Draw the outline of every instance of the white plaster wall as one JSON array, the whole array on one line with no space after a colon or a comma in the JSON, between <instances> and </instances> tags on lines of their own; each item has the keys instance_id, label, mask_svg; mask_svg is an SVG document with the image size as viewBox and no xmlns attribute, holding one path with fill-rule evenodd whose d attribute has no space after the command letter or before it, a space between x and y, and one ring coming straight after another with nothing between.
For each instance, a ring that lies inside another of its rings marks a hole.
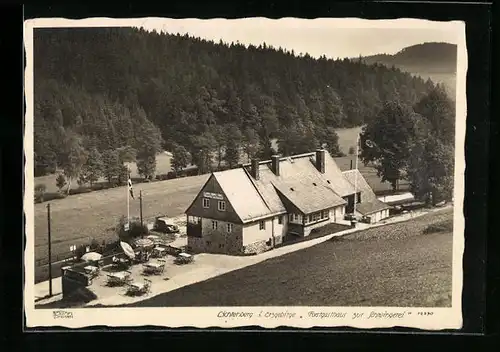
<instances>
[{"instance_id":1,"label":"white plaster wall","mask_svg":"<svg viewBox=\"0 0 500 352\"><path fill-rule=\"evenodd\" d=\"M260 230L259 226L260 220L253 223L248 224L243 227L243 246L257 242L263 241L267 241L272 238L272 219L264 219L265 223L265 230ZM277 224L277 219L276 222Z\"/></svg>"},{"instance_id":2,"label":"white plaster wall","mask_svg":"<svg viewBox=\"0 0 500 352\"><path fill-rule=\"evenodd\" d=\"M329 210L330 222L333 223L343 220L345 206L337 206L339 207L332 208Z\"/></svg>"},{"instance_id":3,"label":"white plaster wall","mask_svg":"<svg viewBox=\"0 0 500 352\"><path fill-rule=\"evenodd\" d=\"M286 235L288 227L288 216L289 215L285 214L284 215L280 215L276 216L273 220L274 228L274 235L276 236L280 236L282 237ZM280 216L282 218L283 222L282 224L279 224L279 220Z\"/></svg>"}]
</instances>

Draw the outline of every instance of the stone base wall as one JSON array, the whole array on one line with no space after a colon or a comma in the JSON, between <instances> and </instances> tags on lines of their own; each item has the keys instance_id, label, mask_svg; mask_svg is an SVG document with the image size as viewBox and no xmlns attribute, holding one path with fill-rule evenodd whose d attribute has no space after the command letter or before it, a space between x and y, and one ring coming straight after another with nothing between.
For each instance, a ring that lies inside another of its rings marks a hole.
<instances>
[{"instance_id":1,"label":"stone base wall","mask_svg":"<svg viewBox=\"0 0 500 352\"><path fill-rule=\"evenodd\" d=\"M265 252L271 249L272 249L272 243L267 244L267 241L260 241L244 246L243 254L257 254Z\"/></svg>"},{"instance_id":2,"label":"stone base wall","mask_svg":"<svg viewBox=\"0 0 500 352\"><path fill-rule=\"evenodd\" d=\"M188 245L188 250L194 253L199 253L206 252L206 248L205 241L203 238L195 237L189 237L188 235L188 240L187 247Z\"/></svg>"},{"instance_id":3,"label":"stone base wall","mask_svg":"<svg viewBox=\"0 0 500 352\"><path fill-rule=\"evenodd\" d=\"M274 237L275 241L275 245L278 245L282 243L283 241L283 237L280 235Z\"/></svg>"},{"instance_id":4,"label":"stone base wall","mask_svg":"<svg viewBox=\"0 0 500 352\"><path fill-rule=\"evenodd\" d=\"M265 252L271 250L273 247L272 241L261 241L249 244L239 249L226 250L225 253L220 254L236 255L240 255L257 254ZM188 237L188 250L194 253L216 253L218 252L206 245L205 239L201 238L192 237ZM275 236L275 245L280 245L283 241L283 236Z\"/></svg>"}]
</instances>

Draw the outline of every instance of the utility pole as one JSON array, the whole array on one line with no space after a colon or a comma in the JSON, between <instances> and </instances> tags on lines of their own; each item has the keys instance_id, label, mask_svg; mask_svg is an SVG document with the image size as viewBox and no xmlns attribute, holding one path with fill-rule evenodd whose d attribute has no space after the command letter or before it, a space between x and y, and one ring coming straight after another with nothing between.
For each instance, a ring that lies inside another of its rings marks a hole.
<instances>
[{"instance_id":1,"label":"utility pole","mask_svg":"<svg viewBox=\"0 0 500 352\"><path fill-rule=\"evenodd\" d=\"M48 228L48 261L49 281L49 296L52 297L52 292L53 294L52 287L52 271L51 250L51 226L50 207L50 203L48 203L47 206L47 215L48 224L47 222Z\"/></svg>"},{"instance_id":2,"label":"utility pole","mask_svg":"<svg viewBox=\"0 0 500 352\"><path fill-rule=\"evenodd\" d=\"M357 176L359 171L358 168L359 150L360 140L360 136L358 133L356 143L356 150L355 169L356 169L355 176L355 181L354 188L355 192L354 197L354 216L356 220L356 207L358 198L357 195L357 179L358 177Z\"/></svg>"},{"instance_id":3,"label":"utility pole","mask_svg":"<svg viewBox=\"0 0 500 352\"><path fill-rule=\"evenodd\" d=\"M142 200L143 200L142 197L142 191L141 189L139 194L140 206L140 218L141 226L143 226L143 215Z\"/></svg>"}]
</instances>

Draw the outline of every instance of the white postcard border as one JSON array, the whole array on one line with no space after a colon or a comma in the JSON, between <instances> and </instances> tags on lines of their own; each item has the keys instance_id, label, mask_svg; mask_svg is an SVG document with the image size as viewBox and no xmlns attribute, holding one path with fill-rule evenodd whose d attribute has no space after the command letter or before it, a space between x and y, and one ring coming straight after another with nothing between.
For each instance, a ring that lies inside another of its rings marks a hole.
<instances>
[{"instance_id":1,"label":"white postcard border","mask_svg":"<svg viewBox=\"0 0 500 352\"><path fill-rule=\"evenodd\" d=\"M394 327L409 327L427 330L458 329L462 327L462 309L461 305L463 280L462 261L464 250L464 235L465 221L463 212L465 159L466 93L467 53L465 35L465 23L460 21L441 22L406 18L391 20L367 20L359 18L328 19L322 18L307 20L318 25L328 25L340 28L436 28L456 31L458 48L457 65L456 132L454 196L453 271L452 286L452 308L322 307L211 307L153 308L87 308L58 310L46 309L35 309L34 280L34 223L33 114L33 29L55 27L121 27L140 26L156 22L161 23L164 19L151 17L128 19L94 18L76 20L57 18L34 19L26 21L24 35L26 55L25 85L26 101L26 118L24 147L26 160L25 169L25 193L24 206L26 218L26 240L24 281L24 301L27 327L59 327L77 328L104 325L112 327L138 327L148 325L167 327L227 328L251 326L259 326L265 328L290 327L304 328L321 327L385 328ZM243 21L255 21L262 25L274 20L262 18L247 18ZM238 21L223 19L212 19L209 21ZM198 19L181 19L187 23ZM284 18L279 21L289 21L291 18Z\"/></svg>"}]
</instances>

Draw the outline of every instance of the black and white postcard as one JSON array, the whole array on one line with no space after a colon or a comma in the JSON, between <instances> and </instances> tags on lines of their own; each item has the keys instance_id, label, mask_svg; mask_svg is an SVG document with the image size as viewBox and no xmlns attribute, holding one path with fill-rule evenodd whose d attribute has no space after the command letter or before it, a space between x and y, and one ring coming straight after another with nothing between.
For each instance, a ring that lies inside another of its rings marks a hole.
<instances>
[{"instance_id":1,"label":"black and white postcard","mask_svg":"<svg viewBox=\"0 0 500 352\"><path fill-rule=\"evenodd\" d=\"M159 18L118 19L94 18L79 20L47 18L25 21L26 72L25 185L26 242L24 299L27 327L151 326L174 327L343 327L365 328L410 327L428 330L459 329L462 325L462 258L464 250L464 193L467 53L463 21L438 22L414 19L381 20L316 18L175 19Z\"/></svg>"}]
</instances>

